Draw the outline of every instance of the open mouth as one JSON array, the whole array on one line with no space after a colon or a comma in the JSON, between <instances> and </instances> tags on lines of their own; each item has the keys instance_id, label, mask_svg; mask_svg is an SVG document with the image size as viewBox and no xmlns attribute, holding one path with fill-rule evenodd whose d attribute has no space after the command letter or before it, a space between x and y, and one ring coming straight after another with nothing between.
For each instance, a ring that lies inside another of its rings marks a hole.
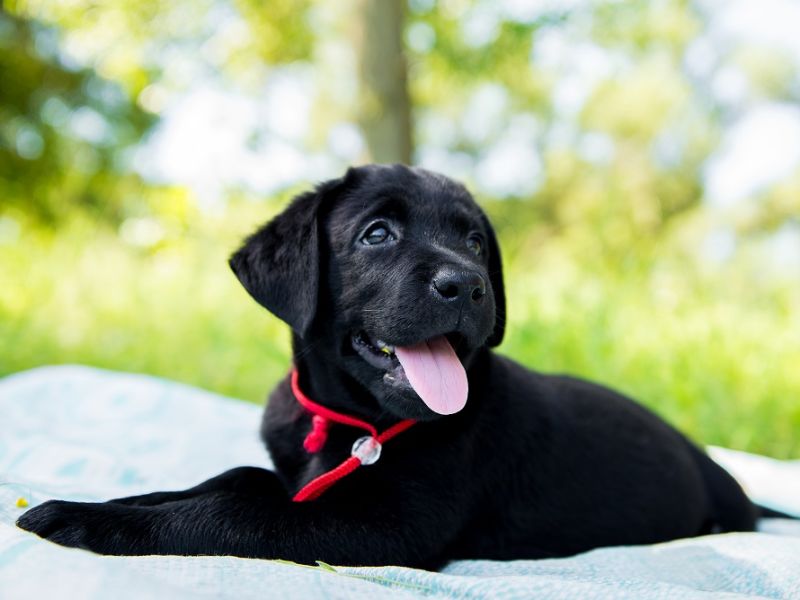
<instances>
[{"instance_id":1,"label":"open mouth","mask_svg":"<svg viewBox=\"0 0 800 600\"><path fill-rule=\"evenodd\" d=\"M410 385L427 406L434 412L445 415L460 411L466 403L468 392L468 384L466 372L453 347L452 341L458 341L457 334L441 335L406 346L393 346L362 331L352 337L353 348L368 364L384 372L383 379L385 383L395 386Z\"/></svg>"},{"instance_id":2,"label":"open mouth","mask_svg":"<svg viewBox=\"0 0 800 600\"><path fill-rule=\"evenodd\" d=\"M354 349L367 363L376 368L387 372L393 370L400 365L395 352L395 347L373 337L362 331L352 337L352 344Z\"/></svg>"}]
</instances>

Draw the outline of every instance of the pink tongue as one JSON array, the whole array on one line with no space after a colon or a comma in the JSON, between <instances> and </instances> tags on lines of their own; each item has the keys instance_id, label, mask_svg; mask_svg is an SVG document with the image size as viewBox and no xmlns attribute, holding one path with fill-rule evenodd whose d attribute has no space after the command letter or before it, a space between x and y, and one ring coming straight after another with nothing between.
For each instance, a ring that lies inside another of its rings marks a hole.
<instances>
[{"instance_id":1,"label":"pink tongue","mask_svg":"<svg viewBox=\"0 0 800 600\"><path fill-rule=\"evenodd\" d=\"M460 411L466 404L468 393L468 383L466 373L455 352L443 335L412 346L395 348L395 353L412 387L428 407L436 413L447 415Z\"/></svg>"}]
</instances>

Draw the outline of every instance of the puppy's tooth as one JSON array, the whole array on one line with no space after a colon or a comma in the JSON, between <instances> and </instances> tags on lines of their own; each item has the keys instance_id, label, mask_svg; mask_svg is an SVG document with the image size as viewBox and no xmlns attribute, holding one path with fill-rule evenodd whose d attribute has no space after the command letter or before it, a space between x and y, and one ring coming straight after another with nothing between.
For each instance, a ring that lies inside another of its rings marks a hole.
<instances>
[{"instance_id":1,"label":"puppy's tooth","mask_svg":"<svg viewBox=\"0 0 800 600\"><path fill-rule=\"evenodd\" d=\"M385 354L392 354L394 350L391 346L381 340L376 340L376 345L379 349L379 350Z\"/></svg>"}]
</instances>

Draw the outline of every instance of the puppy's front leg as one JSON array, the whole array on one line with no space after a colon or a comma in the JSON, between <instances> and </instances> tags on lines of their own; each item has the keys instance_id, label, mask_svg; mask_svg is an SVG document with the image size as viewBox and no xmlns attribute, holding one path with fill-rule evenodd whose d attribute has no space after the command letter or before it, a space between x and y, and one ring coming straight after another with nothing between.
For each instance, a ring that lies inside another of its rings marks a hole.
<instances>
[{"instance_id":1,"label":"puppy's front leg","mask_svg":"<svg viewBox=\"0 0 800 600\"><path fill-rule=\"evenodd\" d=\"M158 492L118 499L103 503L87 503L51 500L29 510L17 522L18 526L61 545L84 548L105 554L135 555L161 553L153 549L166 545L159 539L166 526L161 522L169 519L171 515L176 517L168 526L176 529L187 529L190 522L205 518L200 512L206 503L201 501L204 497L229 498L234 502L237 497L257 499L263 510L288 502L287 494L275 473L254 467L238 467L186 490L170 492Z\"/></svg>"},{"instance_id":2,"label":"puppy's front leg","mask_svg":"<svg viewBox=\"0 0 800 600\"><path fill-rule=\"evenodd\" d=\"M110 500L109 503L133 506L152 506L180 500L186 500L213 492L228 491L237 492L254 495L266 495L278 497L282 497L286 494L278 479L273 472L258 467L236 467L186 490L156 492Z\"/></svg>"},{"instance_id":3,"label":"puppy's front leg","mask_svg":"<svg viewBox=\"0 0 800 600\"><path fill-rule=\"evenodd\" d=\"M86 549L103 554L130 555L163 554L192 555L230 555L255 558L279 558L312 564L317 560L338 564L372 565L387 564L431 566L458 530L459 524L455 511L437 510L436 500L409 496L407 489L401 503L398 489L371 492L356 500L357 494L337 495L306 503L293 503L284 492L283 498L221 489L189 498L148 506L134 506L112 503L92 504L52 501L31 510L20 519L19 525L59 544Z\"/></svg>"}]
</instances>

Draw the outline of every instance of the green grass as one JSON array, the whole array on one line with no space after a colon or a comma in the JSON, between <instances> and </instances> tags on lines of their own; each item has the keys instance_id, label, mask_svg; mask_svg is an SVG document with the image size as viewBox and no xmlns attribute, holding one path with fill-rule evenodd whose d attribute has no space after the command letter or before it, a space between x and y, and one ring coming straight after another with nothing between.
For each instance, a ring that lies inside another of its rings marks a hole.
<instances>
[{"instance_id":1,"label":"green grass","mask_svg":"<svg viewBox=\"0 0 800 600\"><path fill-rule=\"evenodd\" d=\"M704 444L717 444L783 458L800 457L800 317L796 290L753 286L746 269L704 273L692 271L681 260L618 268L579 258L563 239L533 249L529 238L508 239L506 272L509 300L509 333L500 351L531 367L550 372L565 372L601 381L635 397ZM117 232L77 218L54 234L34 227L23 227L19 234L0 236L0 375L46 364L77 363L163 376L257 403L289 368L289 329L250 300L229 270L225 260L240 238L268 214L263 205L238 205L223 217L199 216L172 230L155 246L144 248L124 242Z\"/></svg>"}]
</instances>

